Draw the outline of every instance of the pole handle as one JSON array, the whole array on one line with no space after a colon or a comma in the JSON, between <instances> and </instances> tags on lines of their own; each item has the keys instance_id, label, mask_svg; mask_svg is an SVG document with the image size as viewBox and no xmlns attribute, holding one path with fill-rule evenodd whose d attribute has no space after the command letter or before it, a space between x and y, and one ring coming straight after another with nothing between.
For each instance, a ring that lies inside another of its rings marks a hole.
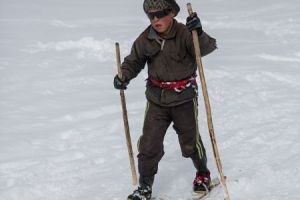
<instances>
[{"instance_id":1,"label":"pole handle","mask_svg":"<svg viewBox=\"0 0 300 200\"><path fill-rule=\"evenodd\" d=\"M187 7L188 13L190 16L193 12L192 8L191 3L187 3Z\"/></svg>"},{"instance_id":2,"label":"pole handle","mask_svg":"<svg viewBox=\"0 0 300 200\"><path fill-rule=\"evenodd\" d=\"M121 80L122 79L121 64L120 48L120 46L118 42L115 43L116 54L116 58L117 68L118 76Z\"/></svg>"}]
</instances>

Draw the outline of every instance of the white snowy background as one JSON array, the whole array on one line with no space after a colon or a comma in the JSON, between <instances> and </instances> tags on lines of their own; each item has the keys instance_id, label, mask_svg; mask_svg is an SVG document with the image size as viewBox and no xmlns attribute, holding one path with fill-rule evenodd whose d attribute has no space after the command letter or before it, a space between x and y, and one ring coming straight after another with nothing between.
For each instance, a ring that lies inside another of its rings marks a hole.
<instances>
[{"instance_id":1,"label":"white snowy background","mask_svg":"<svg viewBox=\"0 0 300 200\"><path fill-rule=\"evenodd\" d=\"M0 200L123 200L133 190L124 133L119 94L113 87L112 82L116 69L114 44L119 41L123 58L128 53L134 40L149 23L142 9L142 0L109 0L0 0ZM300 200L300 75L300 0L253 0L249 1L233 0L217 0L203 1L191 1L194 10L198 12L205 30L218 40L218 50L203 59L204 68L212 107L214 125L224 170L232 200ZM195 172L191 161L182 157L175 132L170 127L165 140L165 155L160 164L152 195L174 200L187 200L191 195L191 187ZM132 81L126 93L130 127L134 151L137 155L136 143L142 129L145 101L144 93L147 74L146 68L138 77ZM207 150L212 177L218 176L208 134L205 112L202 96L200 96L199 113L200 131ZM178 0L181 11L176 19L184 23L187 15L186 6L187 1ZM213 191L207 200L223 200L222 188Z\"/></svg>"}]
</instances>

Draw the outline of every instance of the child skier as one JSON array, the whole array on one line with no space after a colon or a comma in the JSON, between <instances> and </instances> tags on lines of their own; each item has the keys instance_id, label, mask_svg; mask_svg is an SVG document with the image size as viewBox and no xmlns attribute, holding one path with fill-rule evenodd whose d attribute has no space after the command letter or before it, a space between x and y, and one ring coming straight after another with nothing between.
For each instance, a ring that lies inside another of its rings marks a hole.
<instances>
[{"instance_id":1,"label":"child skier","mask_svg":"<svg viewBox=\"0 0 300 200\"><path fill-rule=\"evenodd\" d=\"M124 60L121 67L122 73L122 80L116 75L114 79L114 87L117 89L125 90L131 79L135 78L147 63L148 67L148 75L146 91L147 104L146 109L143 129L143 133L138 142L138 170L140 175L139 180L139 186L133 193L128 196L128 200L135 200L150 199L152 194L152 186L154 181L154 177L158 169L158 164L164 154L163 143L164 137L169 126L173 121L173 127L178 135L180 145L183 157L191 158L196 169L196 176L193 182L193 188L195 192L206 191L211 181L209 169L207 167L207 162L206 153L199 132L197 115L198 111L196 73L197 69L191 31L197 30L199 38L202 57L208 54L216 49L216 40L203 31L200 20L195 13L188 17L185 26L174 19L180 10L178 5L175 0L144 0L143 8L151 23L134 42L130 53Z\"/></svg>"}]
</instances>

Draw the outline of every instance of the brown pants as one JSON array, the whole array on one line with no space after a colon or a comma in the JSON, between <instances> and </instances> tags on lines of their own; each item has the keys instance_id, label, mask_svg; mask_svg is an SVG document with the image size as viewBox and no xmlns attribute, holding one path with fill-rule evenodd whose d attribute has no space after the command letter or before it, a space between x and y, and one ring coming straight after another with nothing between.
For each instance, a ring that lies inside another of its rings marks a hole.
<instances>
[{"instance_id":1,"label":"brown pants","mask_svg":"<svg viewBox=\"0 0 300 200\"><path fill-rule=\"evenodd\" d=\"M207 168L207 162L206 153L199 133L198 124L198 107L197 100L196 98L191 101L177 106L169 107L161 107L148 101L145 116L143 134L139 139L138 148L139 152L138 157L138 167L140 175L140 185L152 185L154 180L154 176L157 172L158 168L158 164L164 154L163 142L167 129L173 121L173 127L177 133L181 149L182 155L192 159L194 165L198 172L205 173L210 171Z\"/></svg>"}]
</instances>

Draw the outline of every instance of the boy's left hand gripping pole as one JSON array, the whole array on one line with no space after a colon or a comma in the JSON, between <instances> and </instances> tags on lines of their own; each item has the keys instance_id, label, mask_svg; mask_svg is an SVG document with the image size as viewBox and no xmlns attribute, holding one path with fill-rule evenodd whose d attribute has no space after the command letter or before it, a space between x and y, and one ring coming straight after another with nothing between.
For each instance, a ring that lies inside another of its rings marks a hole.
<instances>
[{"instance_id":1,"label":"boy's left hand gripping pole","mask_svg":"<svg viewBox=\"0 0 300 200\"><path fill-rule=\"evenodd\" d=\"M120 90L121 104L122 106L123 118L125 133L127 146L129 157L130 164L132 176L132 184L135 185L137 184L137 175L136 171L134 158L133 153L132 145L129 127L127 112L125 95L124 92L124 90ZM118 71L118 75L121 80L122 78L121 63L120 54L120 50L119 43L117 43L115 44L116 50L116 59Z\"/></svg>"}]
</instances>

